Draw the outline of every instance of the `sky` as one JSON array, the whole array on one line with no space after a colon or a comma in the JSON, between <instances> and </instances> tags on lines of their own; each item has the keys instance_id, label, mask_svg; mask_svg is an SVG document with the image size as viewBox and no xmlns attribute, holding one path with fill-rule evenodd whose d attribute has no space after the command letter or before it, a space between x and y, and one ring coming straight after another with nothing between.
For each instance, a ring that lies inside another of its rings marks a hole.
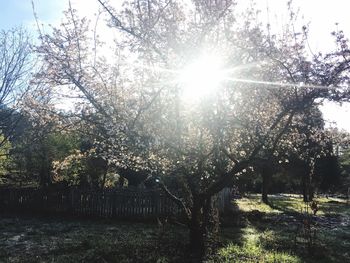
<instances>
[{"instance_id":1,"label":"sky","mask_svg":"<svg viewBox=\"0 0 350 263\"><path fill-rule=\"evenodd\" d=\"M302 22L306 24L310 21L310 36L309 40L312 51L324 51L331 50L334 44L330 37L330 33L337 28L336 23L338 23L338 28L343 30L350 38L350 17L349 12L350 4L350 0L294 0L294 6L299 7L299 16ZM26 27L34 36L36 29L31 0L0 0L0 29L9 29L18 26ZM62 11L68 7L68 0L33 0L36 13L40 23L57 25L62 17ZM321 109L325 119L329 125L350 131L350 123L349 119L350 113L350 104L337 105L336 103L325 102ZM268 18L270 22L277 30L282 27L283 21L287 21L288 15L284 12L287 0L256 0L258 6L262 11L262 15L266 17L269 12ZM72 6L77 9L80 15L90 17L98 11L99 5L96 0L71 0Z\"/></svg>"}]
</instances>

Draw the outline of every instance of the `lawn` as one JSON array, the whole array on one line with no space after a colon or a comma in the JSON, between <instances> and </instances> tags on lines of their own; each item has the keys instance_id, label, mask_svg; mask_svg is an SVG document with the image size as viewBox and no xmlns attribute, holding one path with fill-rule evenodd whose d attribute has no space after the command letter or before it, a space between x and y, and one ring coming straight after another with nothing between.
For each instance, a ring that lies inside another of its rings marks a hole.
<instances>
[{"instance_id":1,"label":"lawn","mask_svg":"<svg viewBox=\"0 0 350 263\"><path fill-rule=\"evenodd\" d=\"M262 203L259 195L250 195L235 201L236 208L233 217L236 220L235 225L231 225L222 228L222 239L225 240L225 246L219 250L217 258L215 258L215 262L350 262L350 205L345 200L334 198L317 198L319 211L318 209L316 216L311 216L312 212L298 195L275 195L270 197L270 206ZM309 220L311 223L309 232L304 220ZM312 238L310 242L309 237Z\"/></svg>"},{"instance_id":2,"label":"lawn","mask_svg":"<svg viewBox=\"0 0 350 263\"><path fill-rule=\"evenodd\" d=\"M0 262L155 262L188 262L187 237L187 231L185 227L174 224L140 223L122 222L106 220L89 220L24 216L2 215L0 219ZM279 195L271 196L271 207L261 203L258 195L251 195L235 201L231 213L223 218L221 228L221 238L218 251L208 262L350 262L350 206L340 199L324 198L318 198L319 210L315 217L301 215L306 206L297 195ZM303 227L305 218L312 220L311 233L315 236L310 243Z\"/></svg>"}]
</instances>

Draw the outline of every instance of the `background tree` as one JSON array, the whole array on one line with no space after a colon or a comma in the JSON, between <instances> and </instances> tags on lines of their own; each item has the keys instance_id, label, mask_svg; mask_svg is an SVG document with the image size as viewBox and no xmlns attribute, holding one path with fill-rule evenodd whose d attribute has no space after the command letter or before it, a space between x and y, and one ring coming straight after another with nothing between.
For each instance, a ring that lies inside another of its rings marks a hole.
<instances>
[{"instance_id":1,"label":"background tree","mask_svg":"<svg viewBox=\"0 0 350 263\"><path fill-rule=\"evenodd\" d=\"M331 143L331 137L328 136L324 129L324 123L321 112L316 107L312 107L295 117L294 121L291 125L291 134L286 133L281 143L287 159L288 161L288 166L294 171L301 181L301 187L305 203L313 199L314 192L314 180L316 163L318 159L332 154L332 150L329 146Z\"/></svg>"},{"instance_id":2,"label":"background tree","mask_svg":"<svg viewBox=\"0 0 350 263\"><path fill-rule=\"evenodd\" d=\"M338 159L340 167L340 173L339 183L340 187L338 188L338 192L339 190L349 198L350 180L350 170L349 159L350 161L349 154L349 133L340 132L336 130L332 130L332 134L335 134L335 138L337 138L338 139L334 145L335 150L335 157L338 157Z\"/></svg>"},{"instance_id":3,"label":"background tree","mask_svg":"<svg viewBox=\"0 0 350 263\"><path fill-rule=\"evenodd\" d=\"M21 116L18 112L22 98L30 88L29 82L33 65L33 60L32 60L30 43L28 35L25 30L19 28L15 28L7 31L1 30L0 33L0 128L4 136L0 142L0 148L4 143L5 145L7 140L15 135L14 130Z\"/></svg>"}]
</instances>

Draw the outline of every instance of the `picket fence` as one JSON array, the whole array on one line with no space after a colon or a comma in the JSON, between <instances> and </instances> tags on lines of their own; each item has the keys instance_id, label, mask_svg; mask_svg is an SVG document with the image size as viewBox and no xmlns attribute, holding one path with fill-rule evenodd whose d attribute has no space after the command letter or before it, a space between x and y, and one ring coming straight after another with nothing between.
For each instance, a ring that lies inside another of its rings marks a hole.
<instances>
[{"instance_id":1,"label":"picket fence","mask_svg":"<svg viewBox=\"0 0 350 263\"><path fill-rule=\"evenodd\" d=\"M76 188L72 188L64 190L50 190L27 188L21 189L0 189L0 210L5 211L22 211L48 213L56 213L94 217L117 218L152 218L170 216L177 216L181 215L181 209L165 194L157 190L136 189L132 190L128 189L106 190L100 191L89 191ZM218 207L220 211L224 211L230 201L230 189L224 189L218 196Z\"/></svg>"}]
</instances>

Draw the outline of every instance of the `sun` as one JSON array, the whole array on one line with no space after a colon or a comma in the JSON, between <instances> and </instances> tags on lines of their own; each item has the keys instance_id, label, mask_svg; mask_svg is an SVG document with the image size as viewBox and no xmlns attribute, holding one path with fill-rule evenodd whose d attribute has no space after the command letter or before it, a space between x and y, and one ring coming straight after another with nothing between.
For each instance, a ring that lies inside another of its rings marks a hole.
<instances>
[{"instance_id":1,"label":"sun","mask_svg":"<svg viewBox=\"0 0 350 263\"><path fill-rule=\"evenodd\" d=\"M222 83L225 78L225 73L223 69L223 61L220 56L212 55L204 55L194 61L190 63L186 66L179 72L179 77L178 81L181 87L182 93L182 97L187 101L195 101L199 99L204 97L209 96L217 90Z\"/></svg>"}]
</instances>

